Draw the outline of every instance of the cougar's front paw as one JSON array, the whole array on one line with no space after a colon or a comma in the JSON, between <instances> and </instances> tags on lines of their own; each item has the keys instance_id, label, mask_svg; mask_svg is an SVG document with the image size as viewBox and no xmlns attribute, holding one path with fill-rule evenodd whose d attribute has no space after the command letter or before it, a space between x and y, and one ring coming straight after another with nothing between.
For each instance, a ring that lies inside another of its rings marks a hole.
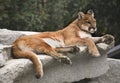
<instances>
[{"instance_id":1,"label":"cougar's front paw","mask_svg":"<svg viewBox=\"0 0 120 83\"><path fill-rule=\"evenodd\" d=\"M73 47L74 51L75 52L79 52L81 50L76 46Z\"/></svg>"},{"instance_id":2,"label":"cougar's front paw","mask_svg":"<svg viewBox=\"0 0 120 83\"><path fill-rule=\"evenodd\" d=\"M93 57L99 57L100 55L99 51L98 53L94 52L96 53L91 53Z\"/></svg>"},{"instance_id":3,"label":"cougar's front paw","mask_svg":"<svg viewBox=\"0 0 120 83\"><path fill-rule=\"evenodd\" d=\"M64 56L62 57L61 57L59 61L62 63L68 64L71 65L72 63L70 59L71 58L66 57L68 56Z\"/></svg>"},{"instance_id":4,"label":"cougar's front paw","mask_svg":"<svg viewBox=\"0 0 120 83\"><path fill-rule=\"evenodd\" d=\"M111 35L107 34L103 36L101 40L102 43L105 43L109 45L113 43L114 43L114 37Z\"/></svg>"},{"instance_id":5,"label":"cougar's front paw","mask_svg":"<svg viewBox=\"0 0 120 83\"><path fill-rule=\"evenodd\" d=\"M79 52L80 50L77 46L73 46L71 51L72 53L75 52Z\"/></svg>"},{"instance_id":6,"label":"cougar's front paw","mask_svg":"<svg viewBox=\"0 0 120 83\"><path fill-rule=\"evenodd\" d=\"M99 57L100 55L100 54L98 50L94 50L93 49L89 50L89 53L92 54L93 57Z\"/></svg>"}]
</instances>

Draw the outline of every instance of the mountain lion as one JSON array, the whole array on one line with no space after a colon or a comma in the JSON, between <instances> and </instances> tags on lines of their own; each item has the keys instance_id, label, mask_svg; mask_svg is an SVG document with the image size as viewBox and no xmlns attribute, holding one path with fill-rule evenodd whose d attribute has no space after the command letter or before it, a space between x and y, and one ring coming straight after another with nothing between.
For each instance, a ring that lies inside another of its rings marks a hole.
<instances>
[{"instance_id":1,"label":"mountain lion","mask_svg":"<svg viewBox=\"0 0 120 83\"><path fill-rule=\"evenodd\" d=\"M99 37L93 37L92 38L91 33L93 33L97 30L96 23L96 19L94 18L94 14L92 10L88 10L86 14L82 13L84 12L79 12L78 14L78 18L76 19L70 24L66 27L64 29L52 32L44 32L32 35L21 36L21 37L16 40L13 44L13 53L14 57L19 58L25 58L30 59L33 63L35 70L36 74L36 78L39 78L43 76L43 69L42 64L38 57L36 53L45 53L51 56L61 62L67 64L72 64L72 63L69 57L65 56L61 53L59 52L63 52L76 50L75 46L77 45L77 46L81 45L83 46L87 46L88 48L89 53L91 53L91 55L95 57L99 57L100 55L100 54L95 44L96 42L101 41L105 39L105 36Z\"/></svg>"}]
</instances>

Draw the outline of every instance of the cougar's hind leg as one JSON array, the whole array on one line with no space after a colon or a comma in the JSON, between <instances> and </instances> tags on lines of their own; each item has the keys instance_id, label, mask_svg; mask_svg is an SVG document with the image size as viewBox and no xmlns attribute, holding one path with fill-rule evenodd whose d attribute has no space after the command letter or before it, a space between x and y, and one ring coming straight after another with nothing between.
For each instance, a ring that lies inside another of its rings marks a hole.
<instances>
[{"instance_id":1,"label":"cougar's hind leg","mask_svg":"<svg viewBox=\"0 0 120 83\"><path fill-rule=\"evenodd\" d=\"M45 42L43 46L39 46L36 50L38 51L36 52L42 52L40 51L44 52L44 53L49 55L61 62L67 64L72 64L71 59L70 61L69 57L65 56L60 53L57 52L55 48L53 48L49 45L46 43Z\"/></svg>"},{"instance_id":2,"label":"cougar's hind leg","mask_svg":"<svg viewBox=\"0 0 120 83\"><path fill-rule=\"evenodd\" d=\"M36 75L35 75L38 80L39 78L43 77L43 69L41 61L39 59L36 54L31 51L24 51L17 48L13 47L13 56L16 58L25 58L30 59L33 63L35 69Z\"/></svg>"},{"instance_id":3,"label":"cougar's hind leg","mask_svg":"<svg viewBox=\"0 0 120 83\"><path fill-rule=\"evenodd\" d=\"M76 46L70 46L68 47L58 47L57 46L56 51L62 53L66 53L69 52L67 53L79 52L81 50Z\"/></svg>"},{"instance_id":4,"label":"cougar's hind leg","mask_svg":"<svg viewBox=\"0 0 120 83\"><path fill-rule=\"evenodd\" d=\"M45 51L46 53L50 55L54 58L63 63L68 64L72 64L72 63L69 57L65 56L64 56L60 53L58 53L55 49L51 48L51 49Z\"/></svg>"}]
</instances>

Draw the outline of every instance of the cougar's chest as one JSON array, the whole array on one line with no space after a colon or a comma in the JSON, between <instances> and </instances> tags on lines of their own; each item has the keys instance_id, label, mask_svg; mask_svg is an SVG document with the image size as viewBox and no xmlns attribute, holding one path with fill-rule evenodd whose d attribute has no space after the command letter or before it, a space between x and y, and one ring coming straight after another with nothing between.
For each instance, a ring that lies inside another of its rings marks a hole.
<instances>
[{"instance_id":1,"label":"cougar's chest","mask_svg":"<svg viewBox=\"0 0 120 83\"><path fill-rule=\"evenodd\" d=\"M92 35L83 31L79 31L79 34L80 38L90 38L91 36Z\"/></svg>"},{"instance_id":2,"label":"cougar's chest","mask_svg":"<svg viewBox=\"0 0 120 83\"><path fill-rule=\"evenodd\" d=\"M47 43L49 45L54 48L59 47L64 47L65 45L63 40L56 40L49 38L43 38L43 41Z\"/></svg>"}]
</instances>

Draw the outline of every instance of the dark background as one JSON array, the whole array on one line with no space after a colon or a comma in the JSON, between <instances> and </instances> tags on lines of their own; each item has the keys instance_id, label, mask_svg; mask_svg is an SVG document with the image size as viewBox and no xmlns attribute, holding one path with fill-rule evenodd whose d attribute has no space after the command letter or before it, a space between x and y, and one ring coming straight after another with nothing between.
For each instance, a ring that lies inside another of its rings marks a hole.
<instances>
[{"instance_id":1,"label":"dark background","mask_svg":"<svg viewBox=\"0 0 120 83\"><path fill-rule=\"evenodd\" d=\"M120 0L0 0L0 28L5 28L13 30L20 30L37 31L41 32L44 31L48 31L57 30L63 28L73 21L77 16L77 13L80 11L86 12L89 9L93 9L93 10L95 14L95 18L97 19L97 23L98 31L96 35L101 36L99 35L110 34L114 35L116 41L116 45L120 44L120 22Z\"/></svg>"}]
</instances>

